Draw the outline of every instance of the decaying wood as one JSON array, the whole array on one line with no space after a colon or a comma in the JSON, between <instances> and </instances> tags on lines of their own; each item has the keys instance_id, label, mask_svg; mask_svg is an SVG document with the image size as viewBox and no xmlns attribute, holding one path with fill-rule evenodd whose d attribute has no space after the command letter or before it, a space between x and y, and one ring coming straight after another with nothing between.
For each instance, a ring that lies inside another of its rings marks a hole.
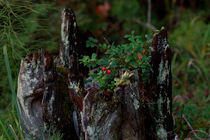
<instances>
[{"instance_id":1,"label":"decaying wood","mask_svg":"<svg viewBox=\"0 0 210 140\"><path fill-rule=\"evenodd\" d=\"M53 57L46 52L42 51L29 55L24 59L22 60L19 74L18 85L18 92L17 94L19 106L25 134L34 139L41 139L43 136L48 139L50 132L47 131L56 128L57 132L59 132L63 134L64 139L77 139L76 131L75 131L73 123L73 119L74 103L70 100L69 96L72 92L75 93L80 89L79 81L80 83L80 76L78 79L78 59L76 51L76 45L74 41L76 37L76 27L75 23L75 19L70 19L74 12L64 12L69 9L64 9L62 19L65 24L66 25L62 24L62 42L60 52L60 56L56 59L54 64ZM70 32L75 32L75 34L71 35Z\"/></svg>"},{"instance_id":2,"label":"decaying wood","mask_svg":"<svg viewBox=\"0 0 210 140\"><path fill-rule=\"evenodd\" d=\"M25 134L29 134L32 138L36 139L40 137L41 137L41 132L40 127L44 127L44 122L43 122L41 105L43 93L44 91L44 74L43 76L44 70L44 63L43 58L44 58L41 54L41 52L39 52L33 55L29 55L23 60L21 62L20 70L18 80L18 90L17 97L19 105L22 120L23 124L23 129Z\"/></svg>"},{"instance_id":3,"label":"decaying wood","mask_svg":"<svg viewBox=\"0 0 210 140\"><path fill-rule=\"evenodd\" d=\"M75 132L73 125L71 108L72 104L69 99L67 93L64 93L68 90L61 85L65 85L65 81L60 79L64 77L59 77L58 73L54 67L53 63L53 59L47 52L41 51L40 52L29 55L24 59L22 60L19 74L18 83L18 91L17 96L23 125L24 133L30 136L27 138L39 139L44 136L46 139L49 138L50 134L51 133L46 130L49 129L53 130L55 127L60 133L64 133L64 138L72 138L76 137ZM67 131L71 131L71 135L66 135Z\"/></svg>"},{"instance_id":4,"label":"decaying wood","mask_svg":"<svg viewBox=\"0 0 210 140\"><path fill-rule=\"evenodd\" d=\"M150 100L147 102L147 106L144 110L146 118L144 122L148 125L145 125L146 130L144 131L151 132L146 135L148 138L159 139L172 139L174 136L173 130L172 109L172 87L171 66L171 60L172 54L167 41L167 34L166 30L161 30L160 32L154 35L151 48L151 69L149 83L148 81L147 86L145 89L146 91L143 96Z\"/></svg>"},{"instance_id":5,"label":"decaying wood","mask_svg":"<svg viewBox=\"0 0 210 140\"><path fill-rule=\"evenodd\" d=\"M72 10L65 8L62 12L61 39L61 44L59 52L59 56L54 59L51 55L43 50L28 56L22 60L18 81L18 101L22 119L24 132L34 139L41 139L43 133L46 139L50 139L49 132L51 127L62 134L64 139L78 139L93 140L97 139L104 140L116 140L163 139L170 139L174 138L173 127L171 94L172 96L171 69L171 53L167 39L167 34L165 30L162 30L154 36L151 48L151 65L150 78L146 83L142 83L141 71L133 71L134 75L130 79L131 83L123 87L118 87L118 90L110 96L101 94L98 94L98 84L90 82L85 84L83 83L87 70L79 64L79 59L85 52L78 41L80 40L76 24L76 19Z\"/></svg>"}]
</instances>

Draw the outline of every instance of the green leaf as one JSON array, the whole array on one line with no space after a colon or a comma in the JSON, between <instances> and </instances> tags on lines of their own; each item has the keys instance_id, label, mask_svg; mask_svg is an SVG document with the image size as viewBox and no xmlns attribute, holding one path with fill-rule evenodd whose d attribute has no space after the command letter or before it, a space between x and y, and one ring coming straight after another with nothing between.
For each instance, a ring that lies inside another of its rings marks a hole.
<instances>
[{"instance_id":1,"label":"green leaf","mask_svg":"<svg viewBox=\"0 0 210 140\"><path fill-rule=\"evenodd\" d=\"M95 53L92 54L92 59L96 60L97 54Z\"/></svg>"}]
</instances>

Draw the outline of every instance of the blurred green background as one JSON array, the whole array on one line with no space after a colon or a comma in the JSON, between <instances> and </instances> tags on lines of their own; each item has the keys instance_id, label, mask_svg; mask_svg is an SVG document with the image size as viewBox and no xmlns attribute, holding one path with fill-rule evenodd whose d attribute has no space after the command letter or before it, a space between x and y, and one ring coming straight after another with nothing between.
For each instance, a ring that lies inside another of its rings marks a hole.
<instances>
[{"instance_id":1,"label":"blurred green background","mask_svg":"<svg viewBox=\"0 0 210 140\"><path fill-rule=\"evenodd\" d=\"M0 91L0 139L7 135L13 135L19 139L22 135L19 127L19 123L15 109L12 109L12 94L7 73L3 51L3 46L6 46L10 63L14 85L15 90L17 86L17 78L21 59L28 53L34 52L41 48L43 48L55 54L56 54L60 43L60 16L62 7L68 7L74 9L77 19L77 23L80 30L85 33L91 32L95 37L102 42L108 41L115 44L124 43L123 36L133 31L137 34L141 35L152 34L155 29L160 29L163 25L168 31L168 39L173 52L172 68L173 82L173 115L175 119L175 131L179 138L183 139L188 137L195 138L186 121L181 117L183 114L194 130L201 130L210 134L210 42L210 0L53 0L0 0ZM206 134L199 132L195 132L199 137L206 138Z\"/></svg>"}]
</instances>

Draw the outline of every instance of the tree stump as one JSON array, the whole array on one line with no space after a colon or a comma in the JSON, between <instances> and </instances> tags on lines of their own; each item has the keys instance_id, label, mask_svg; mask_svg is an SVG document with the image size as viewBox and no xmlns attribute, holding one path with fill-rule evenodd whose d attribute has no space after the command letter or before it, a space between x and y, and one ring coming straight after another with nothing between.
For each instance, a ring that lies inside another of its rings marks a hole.
<instances>
[{"instance_id":1,"label":"tree stump","mask_svg":"<svg viewBox=\"0 0 210 140\"><path fill-rule=\"evenodd\" d=\"M97 139L104 140L121 140L158 139L174 139L172 112L172 90L171 67L171 59L172 55L167 40L167 34L166 30L162 30L154 35L150 50L151 59L150 78L143 85L141 74L138 70L133 71L134 75L130 78L131 84L117 90L116 92L122 95L117 97L113 95L107 99L98 94L98 84L89 82L85 84L83 81L89 77L85 75L89 70L79 63L79 59L86 53L84 46L81 46L80 36L78 32L75 15L71 9L65 9L62 11L61 42L59 56L55 57L51 56L48 52L42 50L36 53L30 54L22 60L19 74L17 98L24 132L26 138L28 137L39 140L43 137L50 140L53 133L52 128L63 135L63 139L78 139L93 140Z\"/></svg>"}]
</instances>

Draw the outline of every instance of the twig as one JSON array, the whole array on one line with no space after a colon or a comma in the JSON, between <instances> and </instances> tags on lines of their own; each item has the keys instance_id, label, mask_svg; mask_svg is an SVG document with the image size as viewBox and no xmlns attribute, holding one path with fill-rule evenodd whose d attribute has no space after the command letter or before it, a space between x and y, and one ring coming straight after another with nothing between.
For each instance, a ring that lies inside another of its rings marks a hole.
<instances>
[{"instance_id":1,"label":"twig","mask_svg":"<svg viewBox=\"0 0 210 140\"><path fill-rule=\"evenodd\" d=\"M152 5L151 0L147 0L148 4L147 15L147 22L144 22L139 19L133 19L133 21L137 23L150 29L154 31L155 32L157 30L155 26L151 24L151 9Z\"/></svg>"},{"instance_id":2,"label":"twig","mask_svg":"<svg viewBox=\"0 0 210 140\"><path fill-rule=\"evenodd\" d=\"M111 46L111 45L107 38L105 37L102 38L105 40L107 44Z\"/></svg>"},{"instance_id":3,"label":"twig","mask_svg":"<svg viewBox=\"0 0 210 140\"><path fill-rule=\"evenodd\" d=\"M9 124L9 126L14 134L17 140L18 140L18 138L15 131L14 130L11 124Z\"/></svg>"},{"instance_id":4,"label":"twig","mask_svg":"<svg viewBox=\"0 0 210 140\"><path fill-rule=\"evenodd\" d=\"M106 42L110 47L114 45L114 42L110 43L106 37L104 37L104 39Z\"/></svg>"},{"instance_id":5,"label":"twig","mask_svg":"<svg viewBox=\"0 0 210 140\"><path fill-rule=\"evenodd\" d=\"M139 19L134 18L133 21L137 23L150 29L154 31L155 32L157 30L155 26L151 24L146 23L142 21Z\"/></svg>"},{"instance_id":6,"label":"twig","mask_svg":"<svg viewBox=\"0 0 210 140\"><path fill-rule=\"evenodd\" d=\"M97 68L95 68L90 70L89 69L89 73L93 72L93 73L97 71Z\"/></svg>"},{"instance_id":7,"label":"twig","mask_svg":"<svg viewBox=\"0 0 210 140\"><path fill-rule=\"evenodd\" d=\"M148 5L147 18L147 24L151 24L151 0L146 0L148 1Z\"/></svg>"},{"instance_id":8,"label":"twig","mask_svg":"<svg viewBox=\"0 0 210 140\"><path fill-rule=\"evenodd\" d=\"M204 134L209 138L210 138L210 135L206 132L202 130L194 130L188 133L199 132L200 132Z\"/></svg>"},{"instance_id":9,"label":"twig","mask_svg":"<svg viewBox=\"0 0 210 140\"><path fill-rule=\"evenodd\" d=\"M87 93L83 100L83 108L82 112L83 112L81 120L82 121L82 125L83 131L85 134L85 140L88 140L87 130L86 129L85 122L83 122L87 119L85 119L86 117L86 113L85 109L86 111L85 105L86 107L86 101L90 93L88 90Z\"/></svg>"},{"instance_id":10,"label":"twig","mask_svg":"<svg viewBox=\"0 0 210 140\"><path fill-rule=\"evenodd\" d=\"M196 138L200 140L202 140L202 138L198 137L196 133L195 132L199 130L194 130L191 125L188 121L184 115L182 115L183 120L184 119L188 126L191 130L190 134L191 133L193 133ZM199 132L204 132L204 134L207 134L208 138L209 136L210 135L205 132L200 130Z\"/></svg>"}]
</instances>

